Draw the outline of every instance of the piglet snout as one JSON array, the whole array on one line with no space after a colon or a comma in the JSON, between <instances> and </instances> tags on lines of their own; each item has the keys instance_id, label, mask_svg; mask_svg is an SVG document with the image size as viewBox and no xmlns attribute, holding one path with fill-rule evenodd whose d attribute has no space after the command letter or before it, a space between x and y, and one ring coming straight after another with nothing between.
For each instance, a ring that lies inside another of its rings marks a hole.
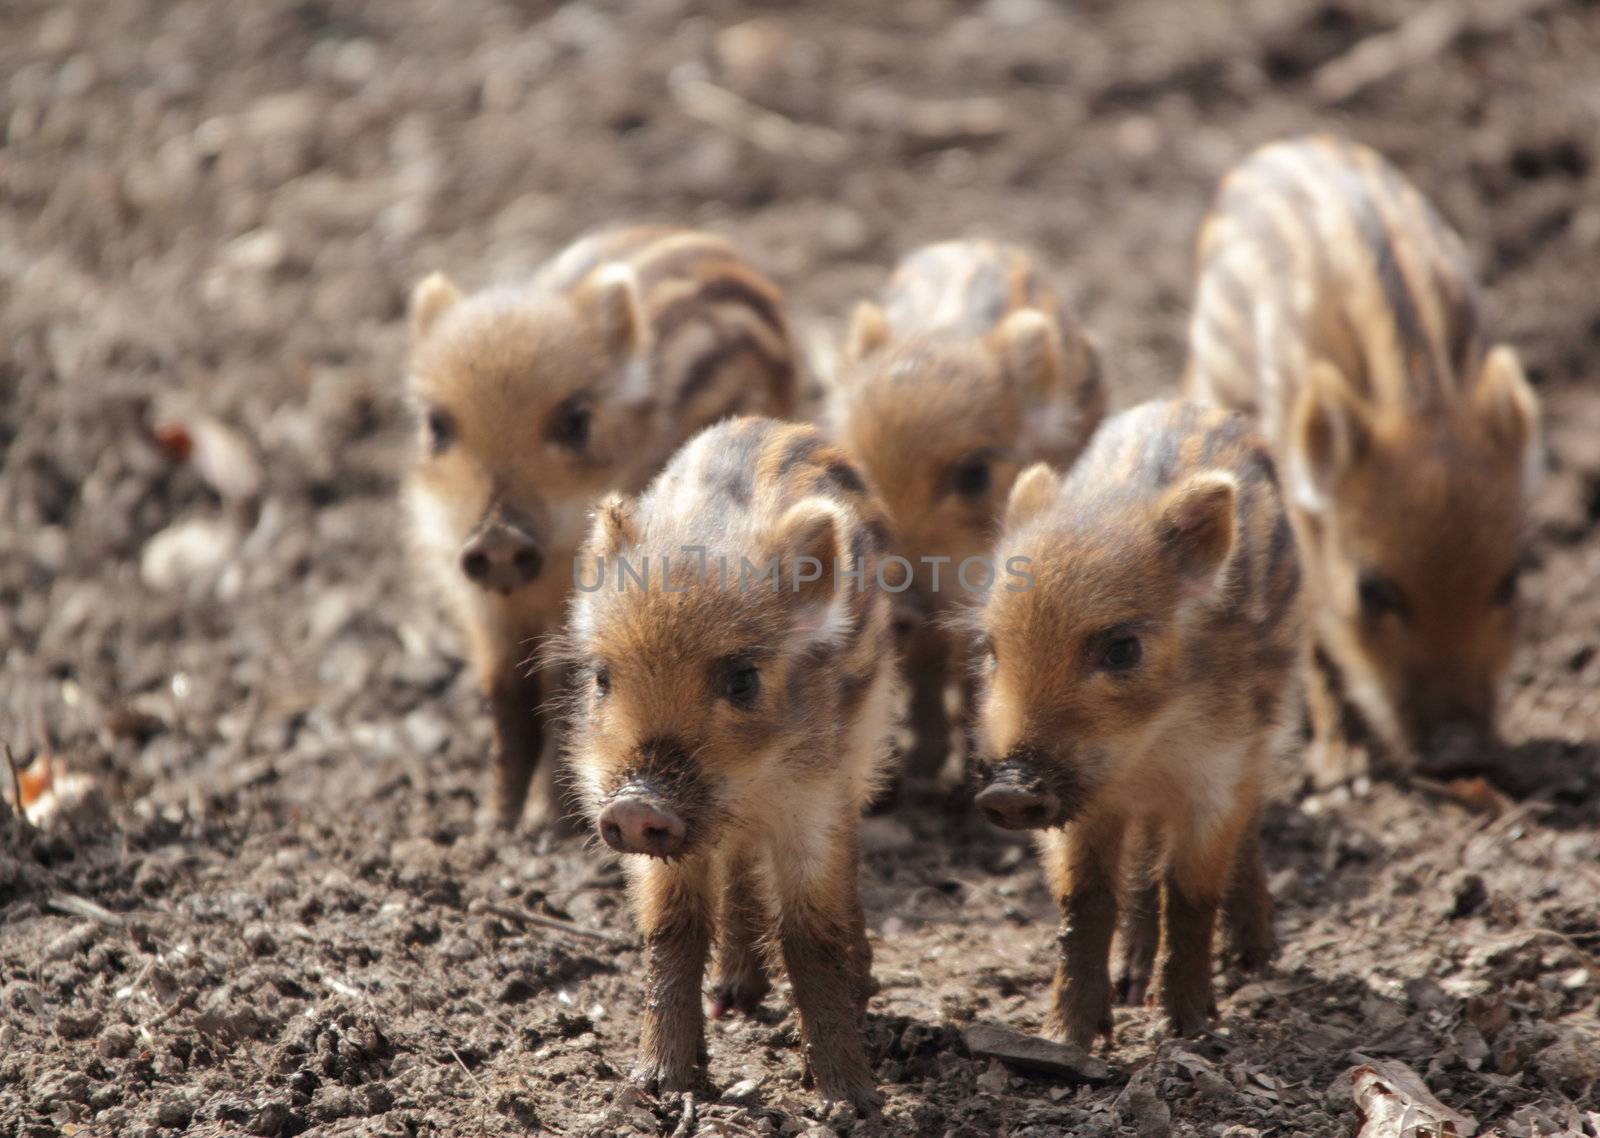
<instances>
[{"instance_id":1,"label":"piglet snout","mask_svg":"<svg viewBox=\"0 0 1600 1138\"><path fill-rule=\"evenodd\" d=\"M614 799L603 808L597 820L599 832L607 845L620 852L669 857L679 852L684 844L686 828L681 818L660 802L640 795L626 795Z\"/></svg>"},{"instance_id":2,"label":"piglet snout","mask_svg":"<svg viewBox=\"0 0 1600 1138\"><path fill-rule=\"evenodd\" d=\"M1060 812L1060 804L1056 796L1048 790L1027 788L1014 782L1001 781L991 784L976 795L974 801L990 822L1002 828L1017 830L1041 828L1050 825Z\"/></svg>"}]
</instances>

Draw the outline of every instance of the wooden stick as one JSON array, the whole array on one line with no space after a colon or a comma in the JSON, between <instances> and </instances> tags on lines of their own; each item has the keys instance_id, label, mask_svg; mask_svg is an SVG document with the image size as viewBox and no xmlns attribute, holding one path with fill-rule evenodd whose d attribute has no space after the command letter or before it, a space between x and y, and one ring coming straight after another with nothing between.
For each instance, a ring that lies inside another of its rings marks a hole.
<instances>
[{"instance_id":1,"label":"wooden stick","mask_svg":"<svg viewBox=\"0 0 1600 1138\"><path fill-rule=\"evenodd\" d=\"M47 906L61 912L117 927L124 926L128 922L125 917L84 898L69 894L55 892L47 900Z\"/></svg>"},{"instance_id":2,"label":"wooden stick","mask_svg":"<svg viewBox=\"0 0 1600 1138\"><path fill-rule=\"evenodd\" d=\"M1434 0L1391 30L1368 37L1321 67L1310 77L1314 93L1327 104L1348 100L1373 85L1418 66L1449 49L1463 35L1472 30L1489 35L1505 32L1518 21L1553 5L1556 0L1507 0L1498 4L1480 4L1473 9L1461 0Z\"/></svg>"},{"instance_id":3,"label":"wooden stick","mask_svg":"<svg viewBox=\"0 0 1600 1138\"><path fill-rule=\"evenodd\" d=\"M519 924L550 929L585 938L616 944L628 944L628 940L607 931L587 928L568 921L536 914L517 907L479 898L471 901L468 907L469 913L494 915Z\"/></svg>"},{"instance_id":4,"label":"wooden stick","mask_svg":"<svg viewBox=\"0 0 1600 1138\"><path fill-rule=\"evenodd\" d=\"M714 84L697 65L683 64L668 74L668 88L674 100L688 116L770 152L781 155L795 154L820 163L838 163L848 156L850 145L845 136L829 128L798 122L760 106L727 89Z\"/></svg>"},{"instance_id":5,"label":"wooden stick","mask_svg":"<svg viewBox=\"0 0 1600 1138\"><path fill-rule=\"evenodd\" d=\"M13 802L13 808L16 815L25 825L29 825L24 805L19 771L9 742L3 744L4 755L10 771L14 797Z\"/></svg>"}]
</instances>

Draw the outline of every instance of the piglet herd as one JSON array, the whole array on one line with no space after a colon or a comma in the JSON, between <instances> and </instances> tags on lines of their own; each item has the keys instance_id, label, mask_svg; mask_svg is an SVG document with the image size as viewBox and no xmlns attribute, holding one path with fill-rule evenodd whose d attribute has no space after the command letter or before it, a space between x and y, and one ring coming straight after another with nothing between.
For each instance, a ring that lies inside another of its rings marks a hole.
<instances>
[{"instance_id":1,"label":"piglet herd","mask_svg":"<svg viewBox=\"0 0 1600 1138\"><path fill-rule=\"evenodd\" d=\"M755 1010L780 963L792 986L809 1074L821 1096L870 1111L878 1102L861 1030L874 979L856 878L860 814L963 756L977 809L998 827L1034 831L1063 920L1048 1030L1085 1047L1110 1032L1112 1001L1155 1002L1176 1034L1199 1032L1213 1013L1214 942L1245 971L1266 966L1277 950L1259 842L1267 763L1309 722L1308 776L1321 783L1479 753L1493 741L1495 693L1514 640L1526 494L1538 461L1538 404L1513 351L1486 336L1461 240L1389 163L1361 145L1322 135L1263 146L1226 176L1203 230L1183 397L1106 416L1101 355L1040 269L1024 251L980 241L940 242L907 256L878 297L858 304L820 406L801 407L804 369L777 287L721 238L662 227L584 237L526 284L467 295L438 273L414 289L410 373L422 434L406 492L415 553L459 620L496 729L491 815L501 827L578 808L623 862L648 959L637 1080L663 1092L692 1088L705 1062L705 972L712 955L711 1016ZM899 722L913 742L890 757Z\"/></svg>"}]
</instances>

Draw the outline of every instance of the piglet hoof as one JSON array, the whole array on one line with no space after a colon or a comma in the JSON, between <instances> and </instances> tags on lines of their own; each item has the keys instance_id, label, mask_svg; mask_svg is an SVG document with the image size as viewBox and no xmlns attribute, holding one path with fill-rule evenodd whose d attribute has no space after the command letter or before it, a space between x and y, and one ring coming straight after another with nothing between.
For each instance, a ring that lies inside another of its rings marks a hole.
<instances>
[{"instance_id":1,"label":"piglet hoof","mask_svg":"<svg viewBox=\"0 0 1600 1138\"><path fill-rule=\"evenodd\" d=\"M1278 954L1278 946L1275 935L1269 929L1262 933L1255 933L1237 940L1232 947L1235 966L1241 971L1248 974L1266 972Z\"/></svg>"},{"instance_id":2,"label":"piglet hoof","mask_svg":"<svg viewBox=\"0 0 1600 1138\"><path fill-rule=\"evenodd\" d=\"M1204 1033L1215 1014L1215 1005L1208 996L1196 998L1168 999L1164 1009L1169 1029L1174 1036L1191 1037Z\"/></svg>"},{"instance_id":3,"label":"piglet hoof","mask_svg":"<svg viewBox=\"0 0 1600 1138\"><path fill-rule=\"evenodd\" d=\"M1151 973L1149 969L1128 968L1115 979L1115 996L1117 1003L1124 1006L1141 1007L1146 1004L1150 989Z\"/></svg>"},{"instance_id":4,"label":"piglet hoof","mask_svg":"<svg viewBox=\"0 0 1600 1138\"><path fill-rule=\"evenodd\" d=\"M847 1083L831 1086L818 1083L818 1093L826 1104L840 1103L846 1104L853 1109L858 1117L864 1118L879 1115L884 1104L884 1097L870 1082L854 1083Z\"/></svg>"},{"instance_id":5,"label":"piglet hoof","mask_svg":"<svg viewBox=\"0 0 1600 1138\"><path fill-rule=\"evenodd\" d=\"M649 1094L660 1096L676 1095L693 1090L698 1086L699 1070L692 1066L681 1067L653 1061L641 1061L629 1076L632 1083Z\"/></svg>"},{"instance_id":6,"label":"piglet hoof","mask_svg":"<svg viewBox=\"0 0 1600 1138\"><path fill-rule=\"evenodd\" d=\"M1043 1028L1043 1035L1068 1042L1087 1051L1092 1048L1097 1039L1103 1038L1109 1047L1114 1043L1114 1027L1110 1010L1108 1006L1103 1013L1090 1012L1074 1014L1064 1017L1054 1014L1049 1017Z\"/></svg>"},{"instance_id":7,"label":"piglet hoof","mask_svg":"<svg viewBox=\"0 0 1600 1138\"><path fill-rule=\"evenodd\" d=\"M713 988L710 1015L713 1020L720 1020L733 1011L753 1018L758 1013L765 997L770 992L771 983L765 976L753 978L746 978L718 982Z\"/></svg>"},{"instance_id":8,"label":"piglet hoof","mask_svg":"<svg viewBox=\"0 0 1600 1138\"><path fill-rule=\"evenodd\" d=\"M478 829L493 839L505 838L520 831L524 813L520 806L513 809L497 801L492 801L481 806L475 820Z\"/></svg>"}]
</instances>

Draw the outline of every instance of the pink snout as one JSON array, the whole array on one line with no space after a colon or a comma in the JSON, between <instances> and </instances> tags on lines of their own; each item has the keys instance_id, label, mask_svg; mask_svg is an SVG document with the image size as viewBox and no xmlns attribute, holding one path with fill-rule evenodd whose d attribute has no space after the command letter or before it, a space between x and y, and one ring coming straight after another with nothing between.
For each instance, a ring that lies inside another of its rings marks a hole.
<instances>
[{"instance_id":1,"label":"pink snout","mask_svg":"<svg viewBox=\"0 0 1600 1138\"><path fill-rule=\"evenodd\" d=\"M1011 782L997 782L985 788L975 796L974 803L992 823L1002 828L1016 830L1042 828L1052 824L1060 810L1060 804L1056 796L1048 791L1028 789Z\"/></svg>"},{"instance_id":2,"label":"pink snout","mask_svg":"<svg viewBox=\"0 0 1600 1138\"><path fill-rule=\"evenodd\" d=\"M680 851L684 844L686 828L681 818L661 803L639 795L626 795L612 800L602 809L597 820L598 829L604 841L617 852L641 854L658 857L671 857Z\"/></svg>"}]
</instances>

